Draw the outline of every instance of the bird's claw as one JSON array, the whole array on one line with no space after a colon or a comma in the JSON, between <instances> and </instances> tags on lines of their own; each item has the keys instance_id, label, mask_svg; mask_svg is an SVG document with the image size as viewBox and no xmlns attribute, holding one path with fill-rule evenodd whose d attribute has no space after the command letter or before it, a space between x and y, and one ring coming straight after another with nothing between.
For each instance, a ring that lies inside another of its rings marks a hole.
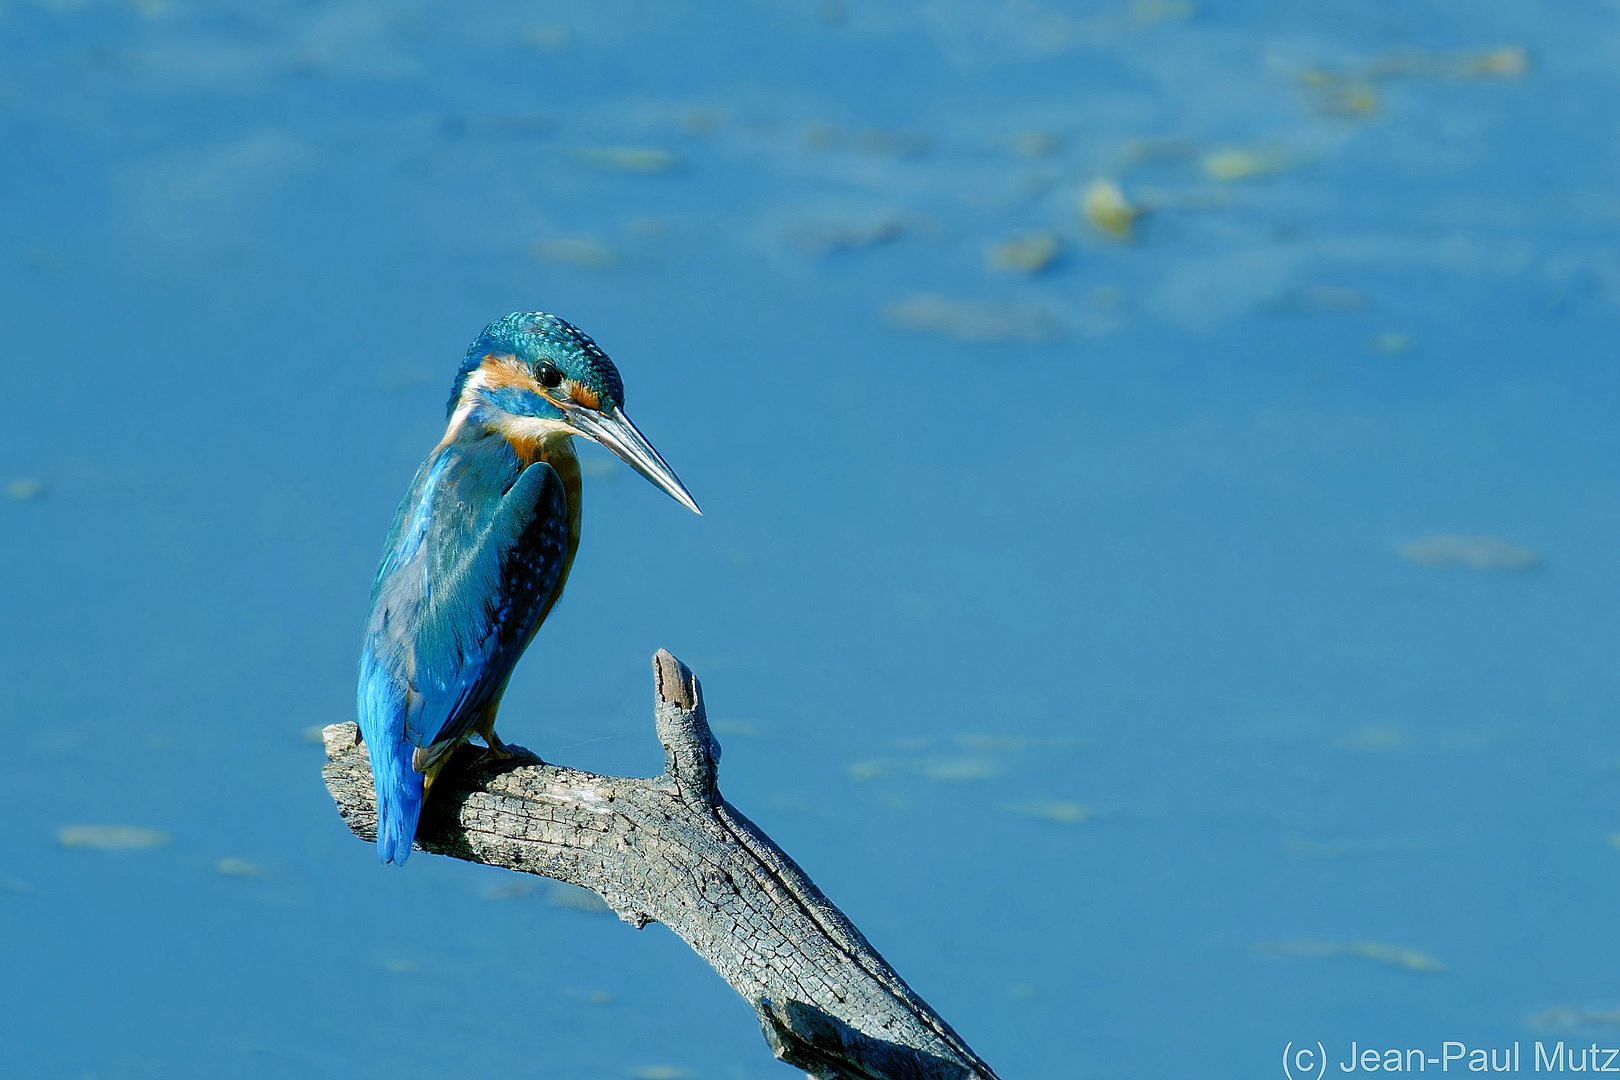
<instances>
[{"instance_id":1,"label":"bird's claw","mask_svg":"<svg viewBox=\"0 0 1620 1080\"><path fill-rule=\"evenodd\" d=\"M500 739L491 732L486 736L487 749L480 761L503 761L510 760L515 757L514 753L506 747Z\"/></svg>"}]
</instances>

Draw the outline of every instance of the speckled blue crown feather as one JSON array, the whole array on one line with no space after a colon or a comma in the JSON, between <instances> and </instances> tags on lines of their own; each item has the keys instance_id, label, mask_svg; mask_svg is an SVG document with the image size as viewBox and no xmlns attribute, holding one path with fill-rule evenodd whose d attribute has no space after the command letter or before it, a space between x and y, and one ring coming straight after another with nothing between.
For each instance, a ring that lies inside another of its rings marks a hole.
<instances>
[{"instance_id":1,"label":"speckled blue crown feather","mask_svg":"<svg viewBox=\"0 0 1620 1080\"><path fill-rule=\"evenodd\" d=\"M567 377L587 386L599 395L604 405L611 404L622 408L624 403L622 380L614 364L589 336L567 321L543 312L517 312L490 323L472 343L457 374L447 406L447 416L453 414L468 376L479 367L486 355L514 355L526 363L534 364L543 359L549 360Z\"/></svg>"}]
</instances>

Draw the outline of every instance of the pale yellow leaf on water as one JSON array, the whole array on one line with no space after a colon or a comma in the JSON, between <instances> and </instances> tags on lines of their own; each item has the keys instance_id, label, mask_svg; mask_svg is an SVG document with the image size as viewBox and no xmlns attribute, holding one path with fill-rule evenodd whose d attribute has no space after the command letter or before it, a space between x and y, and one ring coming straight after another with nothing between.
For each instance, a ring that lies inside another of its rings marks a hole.
<instances>
[{"instance_id":1,"label":"pale yellow leaf on water","mask_svg":"<svg viewBox=\"0 0 1620 1080\"><path fill-rule=\"evenodd\" d=\"M987 265L994 270L1034 275L1044 271L1058 258L1062 250L1062 241L1055 235L1046 231L1020 234L991 247L987 253Z\"/></svg>"},{"instance_id":2,"label":"pale yellow leaf on water","mask_svg":"<svg viewBox=\"0 0 1620 1080\"><path fill-rule=\"evenodd\" d=\"M1349 942L1345 947L1346 952L1379 962L1421 973L1439 973L1444 971L1444 965L1437 959L1419 951L1402 946L1372 941Z\"/></svg>"},{"instance_id":3,"label":"pale yellow leaf on water","mask_svg":"<svg viewBox=\"0 0 1620 1080\"><path fill-rule=\"evenodd\" d=\"M1089 184L1082 194L1080 201L1080 215L1091 225L1102 232L1117 239L1128 239L1132 234L1136 220L1140 215L1140 209L1130 203L1119 186L1113 180L1099 179Z\"/></svg>"},{"instance_id":4,"label":"pale yellow leaf on water","mask_svg":"<svg viewBox=\"0 0 1620 1080\"><path fill-rule=\"evenodd\" d=\"M142 827L125 825L74 825L61 827L57 833L58 843L67 848L81 850L130 850L155 848L171 844L172 838L169 834L156 830Z\"/></svg>"},{"instance_id":5,"label":"pale yellow leaf on water","mask_svg":"<svg viewBox=\"0 0 1620 1080\"><path fill-rule=\"evenodd\" d=\"M591 269L604 269L612 267L618 261L615 253L603 244L589 237L571 237L537 241L529 246L529 254L542 261Z\"/></svg>"},{"instance_id":6,"label":"pale yellow leaf on water","mask_svg":"<svg viewBox=\"0 0 1620 1080\"><path fill-rule=\"evenodd\" d=\"M656 148L640 147L592 147L575 149L574 154L579 161L607 170L647 174L667 173L677 168L680 163L679 157L670 151Z\"/></svg>"},{"instance_id":7,"label":"pale yellow leaf on water","mask_svg":"<svg viewBox=\"0 0 1620 1080\"><path fill-rule=\"evenodd\" d=\"M1262 176L1283 171L1291 167L1292 161L1288 155L1278 150L1228 148L1211 153L1204 158L1202 163L1205 173L1213 179L1221 181L1231 181Z\"/></svg>"},{"instance_id":8,"label":"pale yellow leaf on water","mask_svg":"<svg viewBox=\"0 0 1620 1080\"><path fill-rule=\"evenodd\" d=\"M1543 557L1533 549L1487 535L1440 534L1405 544L1399 550L1400 557L1415 564L1436 568L1461 567L1478 571L1527 571L1540 567Z\"/></svg>"},{"instance_id":9,"label":"pale yellow leaf on water","mask_svg":"<svg viewBox=\"0 0 1620 1080\"><path fill-rule=\"evenodd\" d=\"M6 486L6 493L10 498L20 501L27 501L40 497L46 490L45 485L39 480L28 478L20 478L10 481Z\"/></svg>"},{"instance_id":10,"label":"pale yellow leaf on water","mask_svg":"<svg viewBox=\"0 0 1620 1080\"><path fill-rule=\"evenodd\" d=\"M1029 802L1008 804L1003 808L1011 812L1069 825L1080 824L1095 816L1095 812L1088 807L1076 803L1059 800L1036 800Z\"/></svg>"},{"instance_id":11,"label":"pale yellow leaf on water","mask_svg":"<svg viewBox=\"0 0 1620 1080\"><path fill-rule=\"evenodd\" d=\"M221 874L229 876L252 877L262 876L263 872L262 868L256 864L244 859L236 858L223 858L216 863L216 870Z\"/></svg>"}]
</instances>

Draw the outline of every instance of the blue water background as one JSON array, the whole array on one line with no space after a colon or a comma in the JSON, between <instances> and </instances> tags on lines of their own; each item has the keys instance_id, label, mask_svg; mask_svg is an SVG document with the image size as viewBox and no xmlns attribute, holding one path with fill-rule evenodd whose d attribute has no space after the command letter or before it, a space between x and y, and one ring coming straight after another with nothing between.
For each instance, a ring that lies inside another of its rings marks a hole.
<instances>
[{"instance_id":1,"label":"blue water background","mask_svg":"<svg viewBox=\"0 0 1620 1080\"><path fill-rule=\"evenodd\" d=\"M540 308L576 321L620 363L630 413L705 506L700 520L600 452L589 454L584 543L565 598L516 673L499 730L550 759L608 773L656 773L648 657L666 646L697 670L725 749L722 790L796 858L906 978L1004 1077L1272 1076L1288 1040L1401 1047L1617 1038L1600 1014L1619 1005L1620 732L1616 317L1620 309L1620 9L1611 3L940 2L15 3L0 16L0 616L0 1074L23 1077L780 1077L745 1003L662 926L638 932L501 871L425 856L385 869L333 812L306 729L352 718L354 665L369 584L393 507L442 428L444 397L465 344L494 316ZM1052 234L1064 254L1033 277L987 270L986 250L1026 230ZM1084 221L1077 204L1100 177L1146 212L1123 241ZM172 843L112 852L64 847L57 830L86 823L159 829ZM1440 565L1410 545L1443 535L1500 539L1496 566Z\"/></svg>"}]
</instances>

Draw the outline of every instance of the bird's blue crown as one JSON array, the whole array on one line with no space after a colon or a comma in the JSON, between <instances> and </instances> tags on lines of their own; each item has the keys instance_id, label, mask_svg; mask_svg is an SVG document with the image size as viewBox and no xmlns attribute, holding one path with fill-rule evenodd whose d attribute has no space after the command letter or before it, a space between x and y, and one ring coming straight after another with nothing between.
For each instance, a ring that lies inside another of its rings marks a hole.
<instances>
[{"instance_id":1,"label":"bird's blue crown","mask_svg":"<svg viewBox=\"0 0 1620 1080\"><path fill-rule=\"evenodd\" d=\"M454 413L468 377L480 367L486 355L512 355L531 366L547 361L566 377L593 391L605 405L623 406L624 396L621 378L614 364L593 340L569 322L544 312L520 312L508 315L488 325L472 343L458 372L447 406L447 416Z\"/></svg>"}]
</instances>

